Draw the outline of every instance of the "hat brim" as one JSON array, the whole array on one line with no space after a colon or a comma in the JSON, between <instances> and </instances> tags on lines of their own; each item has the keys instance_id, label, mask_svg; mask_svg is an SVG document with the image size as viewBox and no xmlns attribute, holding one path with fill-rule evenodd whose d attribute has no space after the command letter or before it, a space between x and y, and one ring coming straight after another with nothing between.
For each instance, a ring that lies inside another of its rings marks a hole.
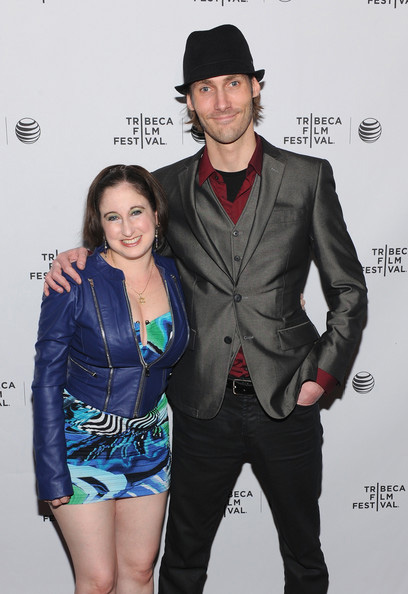
<instances>
[{"instance_id":1,"label":"hat brim","mask_svg":"<svg viewBox=\"0 0 408 594\"><path fill-rule=\"evenodd\" d=\"M212 78L216 76L219 76L231 74L247 74L256 78L260 82L264 76L265 72L265 69L261 69L256 71L248 73L229 72L225 72L211 76L204 77L206 78ZM198 80L203 80L203 77L198 79L192 80L181 85L175 86L175 88L180 94L187 95L190 85Z\"/></svg>"}]
</instances>

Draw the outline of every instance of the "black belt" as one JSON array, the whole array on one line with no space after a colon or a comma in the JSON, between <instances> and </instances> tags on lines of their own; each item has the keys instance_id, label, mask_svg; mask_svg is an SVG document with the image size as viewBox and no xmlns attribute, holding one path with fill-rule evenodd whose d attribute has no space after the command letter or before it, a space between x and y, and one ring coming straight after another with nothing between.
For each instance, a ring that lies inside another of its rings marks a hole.
<instances>
[{"instance_id":1,"label":"black belt","mask_svg":"<svg viewBox=\"0 0 408 594\"><path fill-rule=\"evenodd\" d=\"M255 395L255 390L251 380L249 379L231 378L227 378L227 388L231 389L234 395Z\"/></svg>"}]
</instances>

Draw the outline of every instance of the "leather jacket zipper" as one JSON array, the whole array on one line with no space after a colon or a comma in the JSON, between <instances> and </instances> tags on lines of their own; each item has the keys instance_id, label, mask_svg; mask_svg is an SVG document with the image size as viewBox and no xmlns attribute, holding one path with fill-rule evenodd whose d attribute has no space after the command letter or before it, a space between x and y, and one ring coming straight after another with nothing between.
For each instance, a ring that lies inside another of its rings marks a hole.
<instances>
[{"instance_id":1,"label":"leather jacket zipper","mask_svg":"<svg viewBox=\"0 0 408 594\"><path fill-rule=\"evenodd\" d=\"M97 376L96 372L91 371L75 360L70 356L69 358L72 363L77 366L84 371L93 377L95 377Z\"/></svg>"},{"instance_id":2,"label":"leather jacket zipper","mask_svg":"<svg viewBox=\"0 0 408 594\"><path fill-rule=\"evenodd\" d=\"M144 386L146 377L149 377L150 369L164 354L155 359L152 363L148 364L145 361L142 355L134 325L130 304L126 288L125 279L122 282L125 296L128 308L129 316L136 345L141 363L143 367L142 377L141 377L133 413L133 417L137 417L141 398L144 390ZM159 273L161 274L165 288L170 310L172 321L174 320L173 310L167 283L158 266ZM164 351L167 351L174 339L174 332L173 330L171 338ZM170 275L176 286L178 293L179 291L175 275ZM184 301L179 293L180 302L182 303L184 309ZM185 308L184 310L186 315Z\"/></svg>"},{"instance_id":3,"label":"leather jacket zipper","mask_svg":"<svg viewBox=\"0 0 408 594\"><path fill-rule=\"evenodd\" d=\"M103 342L108 365L109 371L109 376L108 380L107 391L103 411L106 411L109 401L111 393L111 387L113 376L113 368L110 355L105 332L103 325L102 318L94 286L94 282L93 279L88 279L91 289L91 291L96 311L100 330Z\"/></svg>"},{"instance_id":4,"label":"leather jacket zipper","mask_svg":"<svg viewBox=\"0 0 408 594\"><path fill-rule=\"evenodd\" d=\"M137 417L137 414L144 386L145 378L149 376L149 366L144 360L139 344L136 332L134 325L132 313L128 295L126 287L126 281L123 279L122 284L125 298L128 310L129 318L135 343L138 353L141 364L143 368L142 375L140 380L134 408L133 413L133 418Z\"/></svg>"}]
</instances>

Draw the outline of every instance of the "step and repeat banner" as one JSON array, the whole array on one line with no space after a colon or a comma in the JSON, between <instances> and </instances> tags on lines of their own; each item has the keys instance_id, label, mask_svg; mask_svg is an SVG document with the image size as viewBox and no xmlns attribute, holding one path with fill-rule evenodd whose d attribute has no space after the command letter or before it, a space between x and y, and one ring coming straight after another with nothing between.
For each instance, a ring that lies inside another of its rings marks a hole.
<instances>
[{"instance_id":1,"label":"step and repeat banner","mask_svg":"<svg viewBox=\"0 0 408 594\"><path fill-rule=\"evenodd\" d=\"M408 120L407 44L408 0L3 0L0 9L0 155L2 288L0 298L1 345L0 372L0 535L1 591L10 594L71 594L74 587L72 567L49 510L37 502L33 468L31 386L34 348L44 276L58 252L79 245L84 202L88 186L98 171L112 163L136 163L152 170L196 152L201 147L190 134L184 104L173 87L182 82L182 60L186 38L191 31L229 23L239 26L249 41L256 69L266 68L262 94L264 118L256 130L278 147L326 158L332 163L346 221L365 271L369 290L369 319L344 389L322 403L324 469L321 505L323 546L331 575L330 594L404 594L408 592L407 545L408 504L407 447L408 392L407 388L408 222L407 158ZM266 501L249 466L245 466L231 496L213 550L205 594L267 594L283 592L283 574L275 530ZM319 330L324 330L326 309L316 270L312 268L305 293L306 307Z\"/></svg>"}]
</instances>

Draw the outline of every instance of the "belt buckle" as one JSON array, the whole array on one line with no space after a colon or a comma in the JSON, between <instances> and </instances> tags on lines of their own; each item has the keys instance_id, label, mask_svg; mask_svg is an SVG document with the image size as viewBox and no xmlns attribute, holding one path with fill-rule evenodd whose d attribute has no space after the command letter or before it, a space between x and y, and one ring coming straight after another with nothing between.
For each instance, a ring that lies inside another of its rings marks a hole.
<instances>
[{"instance_id":1,"label":"belt buckle","mask_svg":"<svg viewBox=\"0 0 408 594\"><path fill-rule=\"evenodd\" d=\"M240 378L236 378L232 380L232 393L235 395L245 395L245 389L248 387L244 384L248 384L252 385L252 384L251 380L248 380ZM244 391L236 391L240 389Z\"/></svg>"}]
</instances>

